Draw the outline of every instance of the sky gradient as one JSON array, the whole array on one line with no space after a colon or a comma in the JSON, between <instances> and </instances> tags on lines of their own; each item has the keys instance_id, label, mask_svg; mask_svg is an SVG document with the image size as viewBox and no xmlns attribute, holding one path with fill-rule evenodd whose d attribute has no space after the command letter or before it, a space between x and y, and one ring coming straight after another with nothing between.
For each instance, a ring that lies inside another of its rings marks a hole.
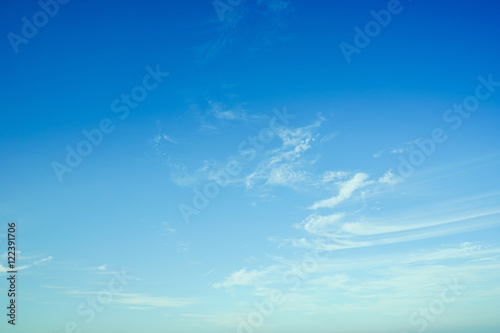
<instances>
[{"instance_id":1,"label":"sky gradient","mask_svg":"<svg viewBox=\"0 0 500 333\"><path fill-rule=\"evenodd\" d=\"M314 3L300 0L140 1L43 1L2 2L1 84L0 161L0 307L7 306L7 222L16 221L18 244L18 319L13 329L2 311L1 332L100 333L114 332L239 333L411 333L497 333L500 329L498 310L500 295L500 176L500 120L499 3L495 1L326 1Z\"/></svg>"}]
</instances>

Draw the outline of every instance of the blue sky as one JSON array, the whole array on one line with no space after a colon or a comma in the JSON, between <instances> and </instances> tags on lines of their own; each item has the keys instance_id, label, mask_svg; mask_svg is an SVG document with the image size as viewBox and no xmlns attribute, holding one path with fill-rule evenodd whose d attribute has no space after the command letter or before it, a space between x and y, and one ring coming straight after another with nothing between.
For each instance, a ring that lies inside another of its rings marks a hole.
<instances>
[{"instance_id":1,"label":"blue sky","mask_svg":"<svg viewBox=\"0 0 500 333\"><path fill-rule=\"evenodd\" d=\"M175 332L272 333L401 332L498 332L500 198L499 163L500 87L498 3L493 1L356 1L245 0L197 1L124 1L117 4L93 1L45 2L3 2L0 27L4 37L0 47L2 76L0 168L0 255L0 300L7 304L7 222L16 220L18 244L18 332ZM4 318L0 323L3 332L14 330Z\"/></svg>"}]
</instances>

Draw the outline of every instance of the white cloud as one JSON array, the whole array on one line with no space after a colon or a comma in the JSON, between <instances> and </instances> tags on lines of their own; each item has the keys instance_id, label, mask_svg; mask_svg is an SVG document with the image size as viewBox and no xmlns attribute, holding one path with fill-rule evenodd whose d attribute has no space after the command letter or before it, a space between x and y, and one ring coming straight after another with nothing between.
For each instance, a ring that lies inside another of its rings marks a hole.
<instances>
[{"instance_id":1,"label":"white cloud","mask_svg":"<svg viewBox=\"0 0 500 333\"><path fill-rule=\"evenodd\" d=\"M35 257L27 257L21 256L21 251L15 251L15 254L16 260L20 260L31 259ZM0 259L3 261L7 261L8 256L8 251L4 251L0 256Z\"/></svg>"},{"instance_id":2,"label":"white cloud","mask_svg":"<svg viewBox=\"0 0 500 333\"><path fill-rule=\"evenodd\" d=\"M153 140L155 144L159 144L162 140L165 140L172 143L178 143L178 141L174 139L173 139L167 135L163 133L161 134L159 134L154 137Z\"/></svg>"},{"instance_id":3,"label":"white cloud","mask_svg":"<svg viewBox=\"0 0 500 333\"><path fill-rule=\"evenodd\" d=\"M339 184L340 188L338 195L315 203L311 207L311 209L326 208L330 208L334 207L343 201L351 197L354 191L363 187L371 183L372 182L366 182L366 180L369 176L364 173L357 173L354 177L346 181Z\"/></svg>"},{"instance_id":4,"label":"white cloud","mask_svg":"<svg viewBox=\"0 0 500 333\"><path fill-rule=\"evenodd\" d=\"M376 246L380 245L400 243L442 236L460 232L465 232L483 228L493 222L500 213L497 209L492 211L471 213L457 212L450 216L443 215L436 212L406 218L398 217L380 219L367 219L363 218L355 222L342 222L343 214L334 214L329 216L311 215L303 222L293 226L302 228L312 235L326 237L320 240L318 239L312 242L307 239L289 239L284 242L296 247L322 249L332 251L344 249ZM468 251L473 249L465 244L462 251Z\"/></svg>"},{"instance_id":5,"label":"white cloud","mask_svg":"<svg viewBox=\"0 0 500 333\"><path fill-rule=\"evenodd\" d=\"M52 289L58 289L63 290L71 288L69 287L53 286L54 285L40 285L41 288Z\"/></svg>"},{"instance_id":6,"label":"white cloud","mask_svg":"<svg viewBox=\"0 0 500 333\"><path fill-rule=\"evenodd\" d=\"M246 188L252 188L255 184L263 182L266 185L271 185L292 186L295 184L308 181L309 179L307 172L303 169L312 162L304 158L304 154L311 149L312 145L316 140L317 135L314 133L321 125L323 118L310 125L293 129L285 128L276 133L282 141L281 147L273 150L268 153L270 156L260 163L254 171L245 178Z\"/></svg>"},{"instance_id":7,"label":"white cloud","mask_svg":"<svg viewBox=\"0 0 500 333\"><path fill-rule=\"evenodd\" d=\"M392 149L391 152L393 154L401 154L407 151L407 148L395 148L397 149Z\"/></svg>"},{"instance_id":8,"label":"white cloud","mask_svg":"<svg viewBox=\"0 0 500 333\"><path fill-rule=\"evenodd\" d=\"M340 221L345 215L344 213L339 213L330 215L326 216L322 216L317 214L310 215L306 220L301 223L293 225L297 228L302 228L309 233L318 235L322 235L331 231L332 227L339 227Z\"/></svg>"},{"instance_id":9,"label":"white cloud","mask_svg":"<svg viewBox=\"0 0 500 333\"><path fill-rule=\"evenodd\" d=\"M179 186L184 187L193 187L197 185L201 182L211 180L212 175L221 169L220 165L213 161L204 160L203 165L192 173L188 172L187 166L181 165L171 165L174 169L170 176L171 180Z\"/></svg>"},{"instance_id":10,"label":"white cloud","mask_svg":"<svg viewBox=\"0 0 500 333\"><path fill-rule=\"evenodd\" d=\"M8 267L4 267L0 262L0 273L4 273L10 270ZM18 270L19 270L19 268L15 268Z\"/></svg>"},{"instance_id":11,"label":"white cloud","mask_svg":"<svg viewBox=\"0 0 500 333\"><path fill-rule=\"evenodd\" d=\"M210 101L208 103L210 107L210 112L215 118L219 119L230 120L234 120L241 119L239 115L237 115L234 111L230 110L228 110L225 104L220 102L216 102Z\"/></svg>"},{"instance_id":12,"label":"white cloud","mask_svg":"<svg viewBox=\"0 0 500 333\"><path fill-rule=\"evenodd\" d=\"M146 296L142 294L118 294L119 297L115 300L112 301L116 303L138 306L157 307L184 307L195 304L199 301L197 299L189 298L180 298L160 297Z\"/></svg>"},{"instance_id":13,"label":"white cloud","mask_svg":"<svg viewBox=\"0 0 500 333\"><path fill-rule=\"evenodd\" d=\"M188 173L185 167L183 167L178 169L171 173L170 177L171 181L178 185L178 186L185 187L193 187L198 181L198 176L194 175Z\"/></svg>"},{"instance_id":14,"label":"white cloud","mask_svg":"<svg viewBox=\"0 0 500 333\"><path fill-rule=\"evenodd\" d=\"M88 268L89 270L103 272L107 270L108 266L107 264L105 264L95 267Z\"/></svg>"},{"instance_id":15,"label":"white cloud","mask_svg":"<svg viewBox=\"0 0 500 333\"><path fill-rule=\"evenodd\" d=\"M173 307L185 307L199 303L199 299L193 298L176 298L166 297L150 296L142 294L126 293L112 293L109 302L128 305L135 307L148 307L152 308ZM72 296L82 297L95 296L102 294L102 292L70 290L65 293Z\"/></svg>"},{"instance_id":16,"label":"white cloud","mask_svg":"<svg viewBox=\"0 0 500 333\"><path fill-rule=\"evenodd\" d=\"M339 135L338 132L332 132L321 138L320 142L323 142L321 143L327 142L333 139Z\"/></svg>"},{"instance_id":17,"label":"white cloud","mask_svg":"<svg viewBox=\"0 0 500 333\"><path fill-rule=\"evenodd\" d=\"M164 226L165 233L163 233L163 235L168 234L175 234L177 233L176 229L172 228L168 222L163 222L163 226Z\"/></svg>"},{"instance_id":18,"label":"white cloud","mask_svg":"<svg viewBox=\"0 0 500 333\"><path fill-rule=\"evenodd\" d=\"M346 283L349 281L349 276L346 274L336 274L332 276L328 275L327 275L320 278L308 280L307 284L320 287L321 288L330 289L334 289L345 288Z\"/></svg>"},{"instance_id":19,"label":"white cloud","mask_svg":"<svg viewBox=\"0 0 500 333\"><path fill-rule=\"evenodd\" d=\"M349 173L344 171L327 171L323 173L322 177L322 181L325 182L329 182L337 180L342 179L348 176Z\"/></svg>"},{"instance_id":20,"label":"white cloud","mask_svg":"<svg viewBox=\"0 0 500 333\"><path fill-rule=\"evenodd\" d=\"M392 169L388 170L383 176L379 178L378 182L382 184L390 185L394 185L401 181L402 180L393 174Z\"/></svg>"},{"instance_id":21,"label":"white cloud","mask_svg":"<svg viewBox=\"0 0 500 333\"><path fill-rule=\"evenodd\" d=\"M345 315L372 311L379 316L382 308L383 313L393 315L395 310L403 320L424 302L434 298L441 293L443 289L448 287L447 281L458 286L462 290L466 290L461 297L466 304L472 294L474 299L489 302L500 296L500 289L495 284L498 279L499 259L500 249L468 242L457 245L450 245L433 249L402 251L396 251L390 256L369 251L329 254L323 253L319 258L307 253L297 258L296 253L289 259L282 257L269 257L279 263L263 268L268 274L254 285L253 296L264 299L269 298L274 289L283 294L284 303L280 305L280 311L290 316L294 313L324 315L330 315L333 307L337 313ZM283 284L283 274L296 278L288 286ZM310 261L306 258L316 258L314 266L308 266L306 272L304 263ZM242 291L247 295L248 290Z\"/></svg>"},{"instance_id":22,"label":"white cloud","mask_svg":"<svg viewBox=\"0 0 500 333\"><path fill-rule=\"evenodd\" d=\"M227 288L235 286L249 286L255 284L256 280L263 276L267 274L267 272L263 271L251 270L253 271L247 271L245 267L227 277L224 282L214 284L213 287L218 289L219 288L225 287Z\"/></svg>"},{"instance_id":23,"label":"white cloud","mask_svg":"<svg viewBox=\"0 0 500 333\"><path fill-rule=\"evenodd\" d=\"M394 148L390 150L390 153L395 154L402 154L411 151L416 143L420 140L420 138L415 140L405 143L407 144L403 147Z\"/></svg>"},{"instance_id":24,"label":"white cloud","mask_svg":"<svg viewBox=\"0 0 500 333\"><path fill-rule=\"evenodd\" d=\"M278 167L274 168L270 171L269 177L267 180L266 184L277 185L285 185L293 183L297 183L306 180L307 176L306 171L294 171L292 166L283 164Z\"/></svg>"},{"instance_id":25,"label":"white cloud","mask_svg":"<svg viewBox=\"0 0 500 333\"><path fill-rule=\"evenodd\" d=\"M208 103L209 109L208 114L220 120L242 121L246 121L259 120L263 118L261 116L248 114L243 107L243 104L235 104L232 108L228 108L228 106L222 102L210 101L209 99Z\"/></svg>"},{"instance_id":26,"label":"white cloud","mask_svg":"<svg viewBox=\"0 0 500 333\"><path fill-rule=\"evenodd\" d=\"M215 271L217 269L214 268L212 269L203 275L201 276L204 277L205 277L209 275Z\"/></svg>"},{"instance_id":27,"label":"white cloud","mask_svg":"<svg viewBox=\"0 0 500 333\"><path fill-rule=\"evenodd\" d=\"M216 118L221 119L232 120L239 119L239 118L233 111L227 110L225 111L216 111L215 116Z\"/></svg>"},{"instance_id":28,"label":"white cloud","mask_svg":"<svg viewBox=\"0 0 500 333\"><path fill-rule=\"evenodd\" d=\"M168 141L172 143L178 143L178 141L174 139L173 139L165 134L163 134L163 139Z\"/></svg>"},{"instance_id":29,"label":"white cloud","mask_svg":"<svg viewBox=\"0 0 500 333\"><path fill-rule=\"evenodd\" d=\"M177 241L177 247L178 251L183 252L188 252L190 247L190 246L189 242L181 241Z\"/></svg>"},{"instance_id":30,"label":"white cloud","mask_svg":"<svg viewBox=\"0 0 500 333\"><path fill-rule=\"evenodd\" d=\"M19 271L20 270L24 270L29 268L35 265L39 265L45 262L52 260L53 258L52 256L34 261L29 264L19 265L19 261L23 261L29 258L29 257L23 258L25 257L21 257L17 254L20 254L20 251L16 251L16 263L15 270ZM0 272L8 272L6 271L13 270L8 267L4 267L1 263L0 265ZM6 251L4 255L7 260L7 253Z\"/></svg>"}]
</instances>

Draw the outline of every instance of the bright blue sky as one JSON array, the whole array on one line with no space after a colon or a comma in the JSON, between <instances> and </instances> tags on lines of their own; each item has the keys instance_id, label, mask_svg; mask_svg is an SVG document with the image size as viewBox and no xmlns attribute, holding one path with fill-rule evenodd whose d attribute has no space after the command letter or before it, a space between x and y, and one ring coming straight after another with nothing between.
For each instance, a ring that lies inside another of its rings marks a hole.
<instances>
[{"instance_id":1,"label":"bright blue sky","mask_svg":"<svg viewBox=\"0 0 500 333\"><path fill-rule=\"evenodd\" d=\"M275 333L392 332L498 332L500 197L499 165L500 83L498 2L402 0L390 23L346 61L340 43L354 45L355 31L373 20L370 12L388 9L388 1L339 1L254 0L221 2L236 5L220 19L211 1L123 1L118 4L75 0L63 5L33 37L13 47L8 33L22 35L23 21L41 10L36 1L8 1L1 4L1 98L0 228L0 300L6 304L6 222L17 220L19 286L18 332L63 332L71 321L83 332L248 332L249 318L260 318L255 303L270 305L272 293L284 295L251 331ZM54 162L65 164L67 146L75 149L89 131L108 119L113 127L72 172L55 175ZM409 176L401 168L401 159L415 159L436 128L445 137ZM119 118L126 106L120 101L122 94L141 91L143 82L153 87L124 120ZM194 189L202 190L215 185L221 192L200 209L193 206ZM455 104L479 100L477 110L463 117L447 111ZM214 182L214 175L226 169L229 162L240 167L223 187ZM112 299L90 307L86 305L114 285ZM445 308L430 319L417 311L442 304ZM250 141L260 133L273 133L267 143L258 142L253 152ZM115 275L125 269L131 277L122 285ZM155 69L163 73L158 84L148 76ZM4 318L0 323L3 332L13 330ZM294 115L285 121L275 119L276 113ZM180 210L198 209L186 220ZM455 295L445 281L461 286Z\"/></svg>"}]
</instances>

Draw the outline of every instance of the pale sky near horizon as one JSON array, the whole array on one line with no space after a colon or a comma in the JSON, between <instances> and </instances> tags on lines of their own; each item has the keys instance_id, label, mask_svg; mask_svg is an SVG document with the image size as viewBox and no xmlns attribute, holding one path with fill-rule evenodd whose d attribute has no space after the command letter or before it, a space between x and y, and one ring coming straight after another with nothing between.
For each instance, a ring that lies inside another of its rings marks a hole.
<instances>
[{"instance_id":1,"label":"pale sky near horizon","mask_svg":"<svg viewBox=\"0 0 500 333\"><path fill-rule=\"evenodd\" d=\"M2 77L0 199L0 332L61 332L290 333L412 333L495 333L499 332L500 230L500 121L499 4L494 1L434 1L426 0L376 1L231 0L186 2L150 0L115 3L46 0L2 3L0 27L4 37L0 46ZM7 323L7 222L17 221L18 289L16 328Z\"/></svg>"}]
</instances>

